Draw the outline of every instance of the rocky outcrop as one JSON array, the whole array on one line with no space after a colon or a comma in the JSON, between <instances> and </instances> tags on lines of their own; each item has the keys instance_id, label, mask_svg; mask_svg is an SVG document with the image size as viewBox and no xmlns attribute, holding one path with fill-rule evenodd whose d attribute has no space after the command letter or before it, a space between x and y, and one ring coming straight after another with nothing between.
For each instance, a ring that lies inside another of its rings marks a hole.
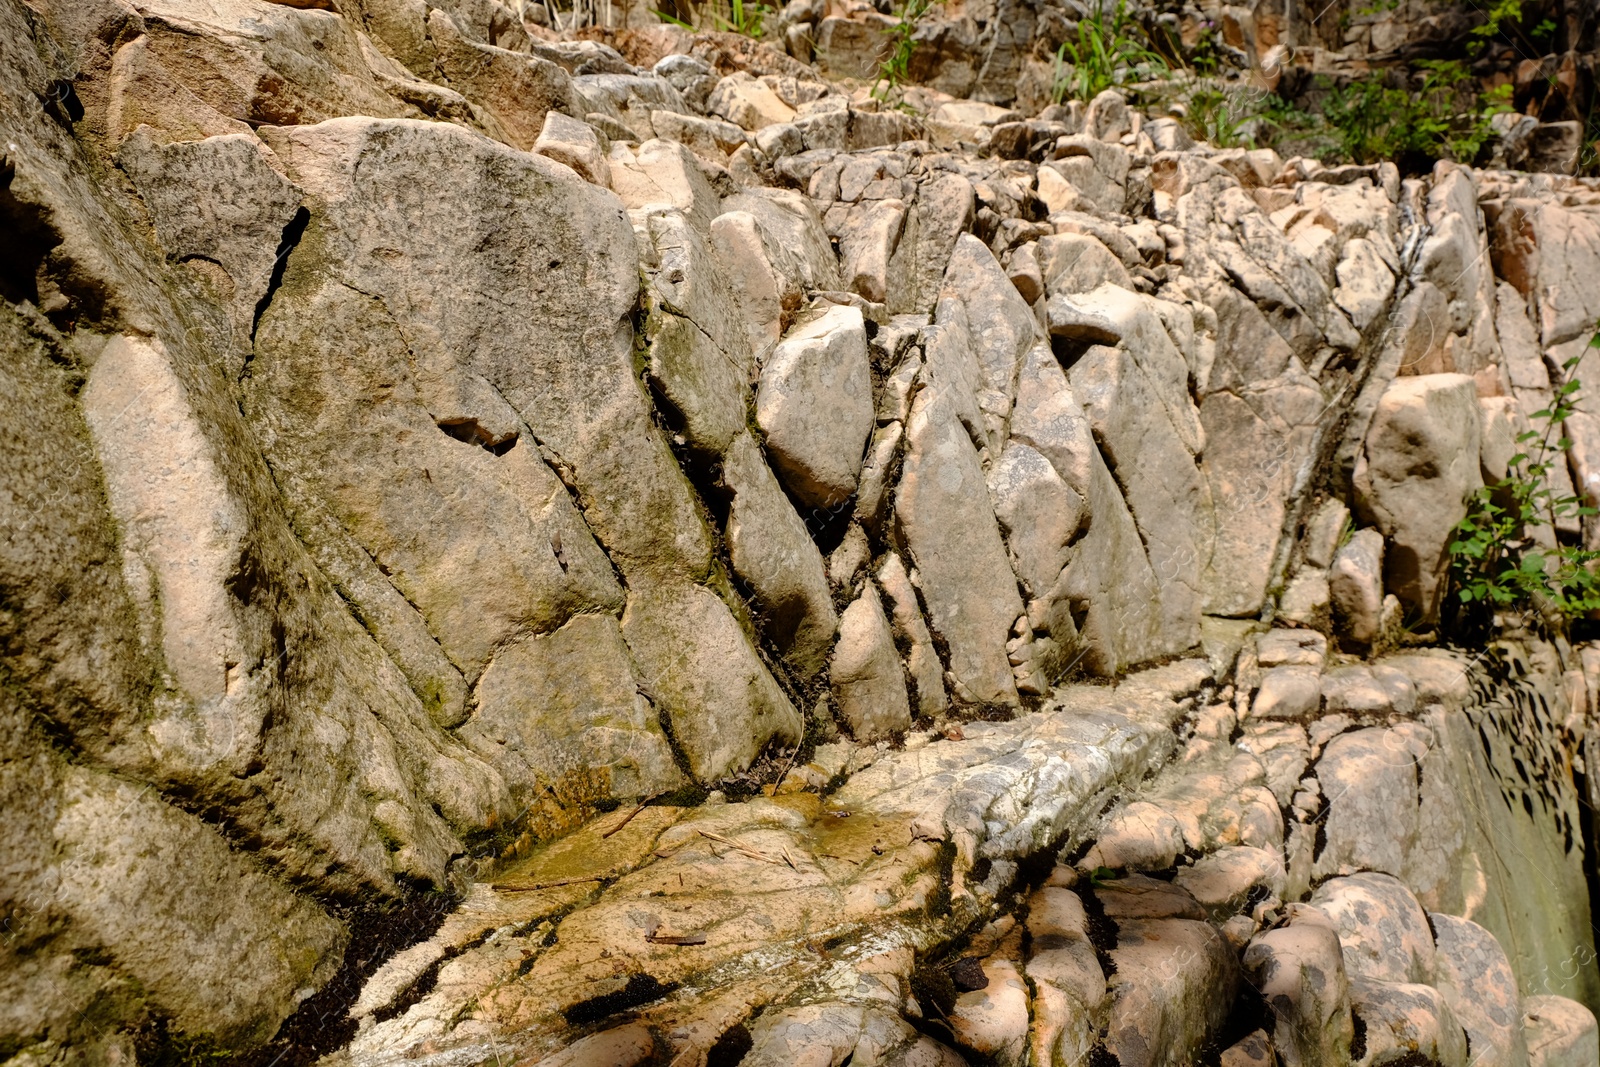
<instances>
[{"instance_id":1,"label":"rocky outcrop","mask_svg":"<svg viewBox=\"0 0 1600 1067\"><path fill-rule=\"evenodd\" d=\"M1592 348L1600 209L1592 182L1441 166L1421 177L1185 143L1116 93L1046 110L1034 42L1058 33L1057 10L1027 2L926 24L903 110L840 78L871 74L894 20L800 4L771 17L787 48L642 22L604 42L552 33L544 5L161 3L0 5L0 528L1 884L6 921L0 1059L63 1062L219 1054L470 1062L515 1053L605 1059L878 1057L885 1062L1181 1061L1229 1036L1233 1061L1480 1055L1558 1063L1592 1046L1595 987L1586 878L1594 648L1512 644L1483 663L1402 648L1442 617L1450 537L1469 493L1500 478L1570 359L1585 390L1565 428L1571 487L1598 500ZM1541 875L1530 887L1501 861L1509 839Z\"/></svg>"}]
</instances>

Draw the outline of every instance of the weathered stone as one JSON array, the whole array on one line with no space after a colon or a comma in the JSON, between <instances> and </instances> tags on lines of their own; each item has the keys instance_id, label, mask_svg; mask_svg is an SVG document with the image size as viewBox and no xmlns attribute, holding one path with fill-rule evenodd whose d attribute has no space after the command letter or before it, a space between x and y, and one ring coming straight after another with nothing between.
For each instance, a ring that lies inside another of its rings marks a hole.
<instances>
[{"instance_id":1,"label":"weathered stone","mask_svg":"<svg viewBox=\"0 0 1600 1067\"><path fill-rule=\"evenodd\" d=\"M1381 634L1383 595L1383 537L1377 530L1365 529L1355 532L1335 553L1328 581L1335 622L1342 636L1358 646L1370 646Z\"/></svg>"},{"instance_id":2,"label":"weathered stone","mask_svg":"<svg viewBox=\"0 0 1600 1067\"><path fill-rule=\"evenodd\" d=\"M832 600L823 561L804 523L768 468L758 446L748 432L740 432L723 457L722 478L732 495L725 533L733 571L752 589L758 607L760 625L802 680L814 677L822 668L839 622Z\"/></svg>"},{"instance_id":3,"label":"weathered stone","mask_svg":"<svg viewBox=\"0 0 1600 1067\"><path fill-rule=\"evenodd\" d=\"M654 253L642 268L647 281L647 317L642 333L650 351L646 374L654 392L681 421L689 447L706 456L720 455L745 427L751 398L749 384L756 371L748 334L739 320L739 308L709 243L680 211L652 211L645 217L640 236Z\"/></svg>"},{"instance_id":4,"label":"weathered stone","mask_svg":"<svg viewBox=\"0 0 1600 1067\"><path fill-rule=\"evenodd\" d=\"M1338 287L1333 290L1333 299L1349 316L1356 329L1364 331L1386 305L1395 285L1394 274L1370 242L1362 238L1352 238L1346 245L1337 268Z\"/></svg>"},{"instance_id":5,"label":"weathered stone","mask_svg":"<svg viewBox=\"0 0 1600 1067\"><path fill-rule=\"evenodd\" d=\"M1102 825L1094 844L1084 858L1083 866L1093 869L1102 866L1117 870L1165 870L1173 866L1177 856L1185 850L1182 829L1177 820L1159 807L1146 801L1135 801L1114 811Z\"/></svg>"},{"instance_id":6,"label":"weathered stone","mask_svg":"<svg viewBox=\"0 0 1600 1067\"><path fill-rule=\"evenodd\" d=\"M610 171L599 137L587 123L553 110L545 114L543 127L533 147L534 152L570 167L584 180L603 187L610 186Z\"/></svg>"},{"instance_id":7,"label":"weathered stone","mask_svg":"<svg viewBox=\"0 0 1600 1067\"><path fill-rule=\"evenodd\" d=\"M1310 902L1337 925L1346 972L1353 978L1381 983L1431 983L1435 973L1435 946L1425 913L1405 886L1390 874L1360 873L1327 881L1315 891Z\"/></svg>"},{"instance_id":8,"label":"weathered stone","mask_svg":"<svg viewBox=\"0 0 1600 1067\"><path fill-rule=\"evenodd\" d=\"M854 493L873 419L873 402L864 323L859 309L834 305L816 318L790 331L767 359L762 369L755 414L776 468L789 490L804 502L824 510L839 507Z\"/></svg>"},{"instance_id":9,"label":"weathered stone","mask_svg":"<svg viewBox=\"0 0 1600 1067\"><path fill-rule=\"evenodd\" d=\"M1262 892L1273 898L1281 899L1286 883L1286 873L1281 855L1274 851L1246 846L1228 846L1202 857L1190 866L1179 869L1174 882L1192 894L1214 920L1245 910L1253 893Z\"/></svg>"},{"instance_id":10,"label":"weathered stone","mask_svg":"<svg viewBox=\"0 0 1600 1067\"><path fill-rule=\"evenodd\" d=\"M1024 971L1034 990L1029 1045L1035 1064L1071 1064L1088 1055L1096 1036L1107 986L1095 948L1087 933L1087 919L1081 899L1069 889L1048 885L1030 897L1027 927L1032 949Z\"/></svg>"},{"instance_id":11,"label":"weathered stone","mask_svg":"<svg viewBox=\"0 0 1600 1067\"><path fill-rule=\"evenodd\" d=\"M1352 978L1352 1009L1365 1025L1367 1063L1403 1062L1406 1057L1447 1067L1467 1067L1467 1038L1441 993L1429 985L1383 981L1358 976Z\"/></svg>"},{"instance_id":12,"label":"weathered stone","mask_svg":"<svg viewBox=\"0 0 1600 1067\"><path fill-rule=\"evenodd\" d=\"M711 93L707 103L708 111L746 130L755 131L774 124L793 121L795 110L784 103L768 85L744 71L739 71L722 79Z\"/></svg>"},{"instance_id":13,"label":"weathered stone","mask_svg":"<svg viewBox=\"0 0 1600 1067\"><path fill-rule=\"evenodd\" d=\"M902 669L876 587L868 580L856 600L843 612L839 624L839 639L832 656L830 676L835 705L856 739L871 741L889 737L910 727L911 718Z\"/></svg>"},{"instance_id":14,"label":"weathered stone","mask_svg":"<svg viewBox=\"0 0 1600 1067\"><path fill-rule=\"evenodd\" d=\"M1465 514L1467 495L1482 484L1478 461L1480 429L1475 385L1468 376L1440 374L1398 378L1381 396L1353 475L1359 511L1387 537L1389 547L1384 557L1385 587L1425 620L1436 619L1448 561L1446 547L1455 526Z\"/></svg>"},{"instance_id":15,"label":"weathered stone","mask_svg":"<svg viewBox=\"0 0 1600 1067\"><path fill-rule=\"evenodd\" d=\"M998 1067L1016 1067L1026 1062L1029 1031L1029 1000L1027 988L1015 963L1000 958L984 961L982 970L987 982L983 989L960 994L949 1013L951 1029L958 1045Z\"/></svg>"},{"instance_id":16,"label":"weathered stone","mask_svg":"<svg viewBox=\"0 0 1600 1067\"><path fill-rule=\"evenodd\" d=\"M1503 949L1491 933L1470 920L1438 913L1429 913L1429 921L1435 936L1436 966L1434 983L1466 1033L1474 1063L1489 1067L1520 1067L1528 1062L1522 1023L1523 1009L1515 975Z\"/></svg>"},{"instance_id":17,"label":"weathered stone","mask_svg":"<svg viewBox=\"0 0 1600 1067\"><path fill-rule=\"evenodd\" d=\"M1219 933L1207 923L1185 919L1120 920L1118 942L1110 954L1117 967L1108 984L1111 1006L1104 1046L1126 1067L1166 1067L1188 1062L1203 1043L1220 1029L1227 1017L1239 979L1238 959Z\"/></svg>"},{"instance_id":18,"label":"weathered stone","mask_svg":"<svg viewBox=\"0 0 1600 1067\"><path fill-rule=\"evenodd\" d=\"M1002 436L1016 396L1018 376L1023 359L1038 339L1038 327L1032 311L1019 295L988 248L974 236L964 233L955 243L944 278L937 320L942 326L956 314L951 305L959 305L983 377L977 398L992 435Z\"/></svg>"},{"instance_id":19,"label":"weathered stone","mask_svg":"<svg viewBox=\"0 0 1600 1067\"><path fill-rule=\"evenodd\" d=\"M888 295L890 263L901 239L906 217L905 205L897 199L869 201L850 209L849 220L839 238L842 271L847 285L869 301L883 303Z\"/></svg>"},{"instance_id":20,"label":"weathered stone","mask_svg":"<svg viewBox=\"0 0 1600 1067\"><path fill-rule=\"evenodd\" d=\"M707 782L745 768L769 742L796 744L802 733L802 720L758 656L749 639L724 602L706 587L684 582L632 586L622 622L623 633L639 669L642 688L669 717L673 733L697 779Z\"/></svg>"},{"instance_id":21,"label":"weathered stone","mask_svg":"<svg viewBox=\"0 0 1600 1067\"><path fill-rule=\"evenodd\" d=\"M461 737L503 775L529 823L540 834L566 830L596 797L648 798L684 784L654 711L641 694L617 620L611 615L583 614L553 633L527 637L497 649L475 686L476 710L459 731Z\"/></svg>"},{"instance_id":22,"label":"weathered stone","mask_svg":"<svg viewBox=\"0 0 1600 1067\"><path fill-rule=\"evenodd\" d=\"M1304 720L1315 716L1322 709L1321 673L1316 667L1296 666L1279 666L1266 671L1250 707L1252 716L1264 719Z\"/></svg>"},{"instance_id":23,"label":"weathered stone","mask_svg":"<svg viewBox=\"0 0 1600 1067\"><path fill-rule=\"evenodd\" d=\"M641 144L636 152L622 143L613 141L607 161L611 175L611 186L628 209L676 209L682 212L698 232L706 234L712 220L719 212L719 198L692 152L678 142L650 139Z\"/></svg>"},{"instance_id":24,"label":"weathered stone","mask_svg":"<svg viewBox=\"0 0 1600 1067\"><path fill-rule=\"evenodd\" d=\"M898 553L888 552L877 569L878 581L889 600L895 637L909 648L905 663L911 682L915 685L918 716L935 716L944 711L948 704L943 681L943 668L917 601L916 593Z\"/></svg>"},{"instance_id":25,"label":"weathered stone","mask_svg":"<svg viewBox=\"0 0 1600 1067\"><path fill-rule=\"evenodd\" d=\"M1256 662L1261 667L1267 669L1283 666L1296 666L1313 667L1320 671L1324 664L1327 650L1327 637L1314 630L1276 628L1259 634L1255 642Z\"/></svg>"},{"instance_id":26,"label":"weathered stone","mask_svg":"<svg viewBox=\"0 0 1600 1067\"><path fill-rule=\"evenodd\" d=\"M1349 999L1350 991L1337 931L1331 926L1310 916L1253 937L1243 956L1243 975L1259 992L1274 1017L1274 1047L1287 1067L1332 1067L1349 1062L1354 1032Z\"/></svg>"},{"instance_id":27,"label":"weathered stone","mask_svg":"<svg viewBox=\"0 0 1600 1067\"><path fill-rule=\"evenodd\" d=\"M943 394L926 389L916 396L907 430L907 447L895 514L918 572L932 630L941 636L949 651L948 669L953 693L964 702L1013 705L1019 703L1006 648L1013 622L1024 610L992 509L977 454Z\"/></svg>"},{"instance_id":28,"label":"weathered stone","mask_svg":"<svg viewBox=\"0 0 1600 1067\"><path fill-rule=\"evenodd\" d=\"M1592 1012L1581 1004L1564 997L1548 995L1536 995L1524 998L1522 1020L1530 1067L1579 1067L1593 1062L1600 1057L1600 1032Z\"/></svg>"},{"instance_id":29,"label":"weathered stone","mask_svg":"<svg viewBox=\"0 0 1600 1067\"><path fill-rule=\"evenodd\" d=\"M703 158L719 161L725 160L746 143L744 131L734 123L665 111L653 111L651 115L651 123L658 137L679 142Z\"/></svg>"}]
</instances>

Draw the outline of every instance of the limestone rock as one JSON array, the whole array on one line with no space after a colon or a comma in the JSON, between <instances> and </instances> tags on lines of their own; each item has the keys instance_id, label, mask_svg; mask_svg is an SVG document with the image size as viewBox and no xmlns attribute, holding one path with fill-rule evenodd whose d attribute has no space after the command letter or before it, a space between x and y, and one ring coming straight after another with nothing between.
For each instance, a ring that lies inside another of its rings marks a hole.
<instances>
[{"instance_id":1,"label":"limestone rock","mask_svg":"<svg viewBox=\"0 0 1600 1067\"><path fill-rule=\"evenodd\" d=\"M1392 982L1356 977L1352 981L1352 1009L1365 1025L1366 1055L1361 1062L1375 1064L1404 1060L1406 1056L1447 1067L1468 1067L1467 1038L1441 993L1432 987L1424 984Z\"/></svg>"},{"instance_id":2,"label":"limestone rock","mask_svg":"<svg viewBox=\"0 0 1600 1067\"><path fill-rule=\"evenodd\" d=\"M1358 870L1380 870L1396 876L1406 874L1406 851L1418 834L1418 758L1404 735L1377 727L1340 735L1329 742L1317 764L1317 774L1329 807L1324 830L1325 844L1316 864L1319 873L1346 873Z\"/></svg>"},{"instance_id":3,"label":"limestone rock","mask_svg":"<svg viewBox=\"0 0 1600 1067\"><path fill-rule=\"evenodd\" d=\"M1593 1062L1600 1056L1600 1034L1593 1013L1581 1004L1564 997L1549 995L1536 995L1523 998L1523 1028L1531 1067L1575 1067Z\"/></svg>"},{"instance_id":4,"label":"limestone rock","mask_svg":"<svg viewBox=\"0 0 1600 1067\"><path fill-rule=\"evenodd\" d=\"M931 629L942 637L948 649L951 687L963 702L1016 706L1018 700L1006 647L1013 622L1024 610L994 515L977 455L943 394L926 389L916 396L907 430L907 448L895 512L920 577Z\"/></svg>"},{"instance_id":5,"label":"limestone rock","mask_svg":"<svg viewBox=\"0 0 1600 1067\"><path fill-rule=\"evenodd\" d=\"M1335 553L1328 580L1335 621L1342 635L1359 647L1370 646L1381 633L1383 595L1383 537L1376 530L1364 529L1355 532Z\"/></svg>"},{"instance_id":6,"label":"limestone rock","mask_svg":"<svg viewBox=\"0 0 1600 1067\"><path fill-rule=\"evenodd\" d=\"M1428 620L1436 619L1448 560L1446 548L1453 529L1465 513L1467 495L1482 484L1478 462L1480 427L1476 390L1472 379L1464 375L1435 374L1399 378L1381 395L1354 474L1358 508L1385 536L1389 545L1384 557L1384 584L1408 608Z\"/></svg>"},{"instance_id":7,"label":"limestone rock","mask_svg":"<svg viewBox=\"0 0 1600 1067\"><path fill-rule=\"evenodd\" d=\"M1515 976L1505 952L1492 934L1471 920L1429 912L1429 921L1435 934L1436 954L1435 984L1466 1033L1475 1063L1488 1067L1520 1067L1528 1062L1522 1021L1523 1009Z\"/></svg>"},{"instance_id":8,"label":"limestone rock","mask_svg":"<svg viewBox=\"0 0 1600 1067\"><path fill-rule=\"evenodd\" d=\"M822 509L837 508L853 495L861 469L864 449L873 424L873 402L864 325L859 309L835 305L813 320L790 331L769 356L762 369L755 414L778 472L792 493L806 503Z\"/></svg>"},{"instance_id":9,"label":"limestone rock","mask_svg":"<svg viewBox=\"0 0 1600 1067\"><path fill-rule=\"evenodd\" d=\"M1253 938L1243 956L1243 976L1257 988L1274 1017L1274 1047L1287 1067L1334 1067L1349 1061L1354 1031L1350 1005L1350 991L1337 931L1331 926L1313 919L1298 921L1262 933Z\"/></svg>"},{"instance_id":10,"label":"limestone rock","mask_svg":"<svg viewBox=\"0 0 1600 1067\"><path fill-rule=\"evenodd\" d=\"M1029 1025L1029 1000L1027 988L1015 963L1000 958L984 961L983 972L988 984L982 989L960 994L949 1014L951 1029L958 1045L998 1067L1020 1067L1026 1060Z\"/></svg>"},{"instance_id":11,"label":"limestone rock","mask_svg":"<svg viewBox=\"0 0 1600 1067\"><path fill-rule=\"evenodd\" d=\"M830 676L835 705L856 739L870 741L889 737L910 727L911 717L901 665L876 587L868 580L856 600L841 615L839 626L839 639L832 656Z\"/></svg>"},{"instance_id":12,"label":"limestone rock","mask_svg":"<svg viewBox=\"0 0 1600 1067\"><path fill-rule=\"evenodd\" d=\"M610 170L598 136L588 124L553 110L546 113L543 128L533 148L534 152L569 166L588 182L604 187L610 186Z\"/></svg>"},{"instance_id":13,"label":"limestone rock","mask_svg":"<svg viewBox=\"0 0 1600 1067\"><path fill-rule=\"evenodd\" d=\"M732 569L753 591L762 627L800 677L809 680L821 670L839 623L820 554L804 523L766 465L759 447L747 431L741 431L723 457L723 481L732 493L725 532Z\"/></svg>"},{"instance_id":14,"label":"limestone rock","mask_svg":"<svg viewBox=\"0 0 1600 1067\"><path fill-rule=\"evenodd\" d=\"M1435 948L1426 915L1406 887L1390 874L1361 873L1329 880L1317 889L1310 901L1337 925L1346 972L1354 979L1363 979L1378 983L1425 983L1433 981L1435 970Z\"/></svg>"}]
</instances>

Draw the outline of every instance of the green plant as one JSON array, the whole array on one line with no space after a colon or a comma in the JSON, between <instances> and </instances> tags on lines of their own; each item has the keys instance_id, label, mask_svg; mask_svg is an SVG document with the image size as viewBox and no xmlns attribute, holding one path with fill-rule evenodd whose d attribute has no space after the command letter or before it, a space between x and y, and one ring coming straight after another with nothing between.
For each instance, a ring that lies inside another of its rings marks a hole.
<instances>
[{"instance_id":1,"label":"green plant","mask_svg":"<svg viewBox=\"0 0 1600 1067\"><path fill-rule=\"evenodd\" d=\"M906 0L899 13L899 20L891 36L890 49L880 64L872 95L875 99L886 100L899 97L902 85L908 80L909 68L916 46L914 35L919 21L933 5L934 0Z\"/></svg>"},{"instance_id":2,"label":"green plant","mask_svg":"<svg viewBox=\"0 0 1600 1067\"><path fill-rule=\"evenodd\" d=\"M1555 529L1561 520L1598 514L1575 495L1555 489L1550 475L1572 444L1558 429L1575 410L1580 384L1573 375L1582 355L1567 360L1549 407L1531 414L1530 419L1544 421L1543 432L1529 429L1518 436L1518 444L1528 449L1510 458L1507 477L1476 491L1469 500L1467 514L1456 527L1449 548L1452 581L1461 605L1491 610L1526 607L1567 620L1600 610L1600 575L1595 571L1600 552L1559 543ZM1600 349L1599 332L1589 346Z\"/></svg>"},{"instance_id":3,"label":"green plant","mask_svg":"<svg viewBox=\"0 0 1600 1067\"><path fill-rule=\"evenodd\" d=\"M730 18L724 18L719 14L714 14L713 18L720 29L758 39L763 34L763 18L773 10L760 2L746 4L744 0L730 0Z\"/></svg>"},{"instance_id":4,"label":"green plant","mask_svg":"<svg viewBox=\"0 0 1600 1067\"><path fill-rule=\"evenodd\" d=\"M1230 91L1226 89L1201 88L1190 94L1187 100L1188 112L1185 125L1193 136L1218 148L1255 147L1255 138L1246 130L1250 123L1261 120L1261 111L1250 106L1252 97L1259 97L1259 90L1246 89Z\"/></svg>"},{"instance_id":5,"label":"green plant","mask_svg":"<svg viewBox=\"0 0 1600 1067\"><path fill-rule=\"evenodd\" d=\"M1079 21L1076 40L1063 41L1056 52L1052 99L1057 105L1069 96L1087 101L1105 90L1134 80L1142 67L1144 76L1166 73L1170 69L1166 61L1150 47L1138 25L1127 13L1127 0L1118 0L1108 18L1103 0L1099 0L1093 14Z\"/></svg>"},{"instance_id":6,"label":"green plant","mask_svg":"<svg viewBox=\"0 0 1600 1067\"><path fill-rule=\"evenodd\" d=\"M1502 86L1488 92L1475 94L1476 105L1460 111L1461 97L1470 93L1471 74L1457 61L1425 61L1422 87L1415 93L1387 85L1378 77L1371 77L1331 91L1324 104L1324 112L1342 154L1360 164L1401 157L1444 158L1470 163L1491 135L1493 115L1509 110L1510 85Z\"/></svg>"}]
</instances>

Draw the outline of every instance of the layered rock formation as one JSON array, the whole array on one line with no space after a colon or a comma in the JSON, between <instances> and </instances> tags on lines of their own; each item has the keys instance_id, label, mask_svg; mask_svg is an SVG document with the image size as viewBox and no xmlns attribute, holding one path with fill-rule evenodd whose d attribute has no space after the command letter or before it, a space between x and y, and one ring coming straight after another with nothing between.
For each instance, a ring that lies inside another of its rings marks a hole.
<instances>
[{"instance_id":1,"label":"layered rock formation","mask_svg":"<svg viewBox=\"0 0 1600 1067\"><path fill-rule=\"evenodd\" d=\"M1552 1065L1593 1043L1586 756L1595 649L1537 645L1477 668L1423 654L1368 662L1438 622L1449 534L1470 491L1505 473L1517 434L1572 355L1588 392L1568 426L1571 485L1596 499L1593 323L1600 314L1600 189L1583 180L1441 166L1425 176L1192 146L1114 93L1030 119L963 83L903 111L763 43L658 26L602 42L555 39L499 5L6 2L0 5L0 211L4 218L0 597L6 934L0 1057L43 1064L212 1054L479 1062L587 1044L592 1062L843 1056L1045 1062L1103 1048L1123 1062L1178 1062L1254 1018L1284 1062L1318 1025L1334 1049L1364 1020L1369 1063L1413 1053L1446 1063L1489 1030ZM1353 962L1374 933L1339 910L1379 872L1397 923L1435 912L1425 967ZM1289 957L1346 979L1256 1004L1236 989L1294 989ZM1450 952L1503 962L1509 980L1467 992ZM869 31L871 18L838 19L826 41Z\"/></svg>"}]
</instances>

